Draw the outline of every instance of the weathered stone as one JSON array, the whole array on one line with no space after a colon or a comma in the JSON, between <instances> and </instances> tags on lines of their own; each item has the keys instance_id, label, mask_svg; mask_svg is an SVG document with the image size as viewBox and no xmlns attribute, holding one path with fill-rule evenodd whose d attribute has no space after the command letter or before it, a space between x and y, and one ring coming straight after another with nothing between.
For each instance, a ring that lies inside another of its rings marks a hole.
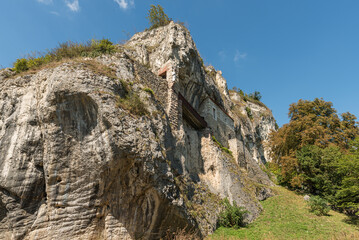
<instances>
[{"instance_id":1,"label":"weathered stone","mask_svg":"<svg viewBox=\"0 0 359 240\"><path fill-rule=\"evenodd\" d=\"M273 184L259 166L270 159L263 145L274 126L273 116L266 108L253 103L244 103L236 94L228 92L225 80L215 69L205 70L195 45L187 29L172 22L167 26L136 34L125 46L119 46L121 52L111 56L102 56L95 59L83 59L67 62L31 75L1 77L4 70L0 71L0 110L0 239L158 239L178 228L197 230L199 237L215 231L218 215L222 208L221 199L227 198L250 210L245 221L250 222L258 216L261 210L260 201L272 195L269 186ZM179 92L209 124L207 128L198 129L185 120L182 104L178 99ZM125 98L127 84L146 107L146 114L140 117L119 104L119 99ZM224 120L217 122L204 106L207 98L216 105ZM91 61L115 70L117 79L100 72L91 71ZM240 116L233 109L243 112L245 106L251 107L254 116L252 120L245 116ZM215 134L222 145L230 149L232 154L224 152L212 138ZM230 120L225 128L221 125Z\"/></svg>"}]
</instances>

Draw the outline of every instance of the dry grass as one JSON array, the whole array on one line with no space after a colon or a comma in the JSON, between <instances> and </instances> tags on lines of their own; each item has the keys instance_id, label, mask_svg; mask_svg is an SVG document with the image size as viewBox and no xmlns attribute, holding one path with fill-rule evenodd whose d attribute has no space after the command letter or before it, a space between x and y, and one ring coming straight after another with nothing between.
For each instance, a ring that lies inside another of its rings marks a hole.
<instances>
[{"instance_id":1,"label":"dry grass","mask_svg":"<svg viewBox=\"0 0 359 240\"><path fill-rule=\"evenodd\" d=\"M79 58L73 61L79 63L84 63L86 68L87 68L95 74L99 75L103 75L113 79L117 79L116 72L115 70L95 60L91 59L86 60L81 58Z\"/></svg>"},{"instance_id":2,"label":"dry grass","mask_svg":"<svg viewBox=\"0 0 359 240\"><path fill-rule=\"evenodd\" d=\"M57 67L65 63L74 63L74 67L75 66L81 63L85 65L83 66L93 72L95 74L99 75L103 75L113 79L117 79L116 72L115 70L93 59L86 59L79 57L80 58L72 59L63 59L59 61L50 62L45 65L37 66L39 67L34 67L24 72L18 73L15 75L8 78L10 78L21 77L25 75L32 75L37 73L42 70L47 69L52 69Z\"/></svg>"}]
</instances>

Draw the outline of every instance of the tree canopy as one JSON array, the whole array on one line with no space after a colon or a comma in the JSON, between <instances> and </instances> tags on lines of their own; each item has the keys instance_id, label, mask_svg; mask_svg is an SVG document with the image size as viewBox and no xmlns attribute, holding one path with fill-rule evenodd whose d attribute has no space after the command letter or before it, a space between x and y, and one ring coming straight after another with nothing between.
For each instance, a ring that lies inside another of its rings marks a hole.
<instances>
[{"instance_id":1,"label":"tree canopy","mask_svg":"<svg viewBox=\"0 0 359 240\"><path fill-rule=\"evenodd\" d=\"M324 197L331 203L333 207L341 209L349 214L357 213L359 205L359 138L355 139L359 134L359 128L354 115L348 112L338 115L331 102L327 102L322 99L317 98L312 101L304 100L300 100L296 103L291 104L289 108L289 114L290 122L282 127L276 132L272 132L270 136L269 144L274 161L271 164L272 169L275 169L278 176L279 183L297 189Z\"/></svg>"},{"instance_id":2,"label":"tree canopy","mask_svg":"<svg viewBox=\"0 0 359 240\"><path fill-rule=\"evenodd\" d=\"M273 132L270 139L271 148L276 161L280 162L283 157L295 157L296 151L307 145L315 145L323 148L332 145L338 146L342 149L348 149L350 140L354 140L355 136L359 135L359 130L355 115L348 112L341 115L341 119L337 114L331 102L327 102L322 99L317 98L312 101L306 100L300 100L296 103L290 105L288 115L290 119L289 123L284 125L277 132Z\"/></svg>"}]
</instances>

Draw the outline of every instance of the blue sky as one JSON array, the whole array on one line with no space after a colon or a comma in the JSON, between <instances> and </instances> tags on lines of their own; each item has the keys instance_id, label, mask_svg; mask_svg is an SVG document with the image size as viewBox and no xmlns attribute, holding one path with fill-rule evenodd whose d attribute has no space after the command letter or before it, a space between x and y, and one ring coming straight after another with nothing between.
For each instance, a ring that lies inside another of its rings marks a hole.
<instances>
[{"instance_id":1,"label":"blue sky","mask_svg":"<svg viewBox=\"0 0 359 240\"><path fill-rule=\"evenodd\" d=\"M114 42L119 42L149 26L146 17L150 4L161 4L170 17L186 23L205 62L222 71L230 89L235 85L246 92L261 91L262 100L272 111L279 125L287 123L288 105L301 99L313 100L316 96L332 102L339 113L348 111L359 117L359 90L359 1L355 0L338 1L326 0L234 0L230 1L220 0L164 0L160 1L140 0L5 0L0 2L0 20L1 24L0 45L0 67L9 67L16 59L34 51L42 51L55 47L59 43L69 40L81 42L94 38L108 38Z\"/></svg>"}]
</instances>

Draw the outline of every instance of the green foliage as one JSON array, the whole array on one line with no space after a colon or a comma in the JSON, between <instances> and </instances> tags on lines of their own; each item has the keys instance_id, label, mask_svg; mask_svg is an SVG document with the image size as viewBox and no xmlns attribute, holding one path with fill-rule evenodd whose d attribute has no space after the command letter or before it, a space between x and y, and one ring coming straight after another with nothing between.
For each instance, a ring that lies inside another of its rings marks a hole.
<instances>
[{"instance_id":1,"label":"green foliage","mask_svg":"<svg viewBox=\"0 0 359 240\"><path fill-rule=\"evenodd\" d=\"M317 98L313 101L301 100L290 106L289 111L290 123L285 125L276 132L272 132L269 141L274 161L273 164L276 165L279 183L309 193L319 195L328 201L334 209L338 209L350 215L358 214L359 207L359 139L353 140L356 136L359 136L359 130L355 116L349 113L342 114L340 119L333 107L331 102L326 102L322 99Z\"/></svg>"},{"instance_id":2,"label":"green foliage","mask_svg":"<svg viewBox=\"0 0 359 240\"><path fill-rule=\"evenodd\" d=\"M242 91L244 90L239 89L239 93L241 96L245 96L244 92Z\"/></svg>"},{"instance_id":3,"label":"green foliage","mask_svg":"<svg viewBox=\"0 0 359 240\"><path fill-rule=\"evenodd\" d=\"M357 138L356 140L350 143L351 151L344 153L338 147L332 146L323 149L317 146L313 145L303 147L300 151L297 151L297 157L298 161L297 170L300 174L301 178L301 187L306 192L318 194L328 200L334 208L341 210L350 215L354 215L358 213L359 207L359 152L356 146L359 142Z\"/></svg>"},{"instance_id":4,"label":"green foliage","mask_svg":"<svg viewBox=\"0 0 359 240\"><path fill-rule=\"evenodd\" d=\"M153 90L150 88L145 88L143 89L144 91L150 93L153 97L155 95Z\"/></svg>"},{"instance_id":5,"label":"green foliage","mask_svg":"<svg viewBox=\"0 0 359 240\"><path fill-rule=\"evenodd\" d=\"M79 57L90 57L94 58L103 54L113 54L115 51L115 47L112 42L107 39L103 39L101 40L93 40L89 42L85 43L77 43L69 41L64 43L60 43L58 47L55 48L44 53L38 53L31 56L27 58L19 59L14 63L14 70L18 73L26 71L30 69L35 69L52 62L56 62L60 61L64 59L71 59Z\"/></svg>"},{"instance_id":6,"label":"green foliage","mask_svg":"<svg viewBox=\"0 0 359 240\"><path fill-rule=\"evenodd\" d=\"M232 151L225 147L221 147L221 151L222 150L227 153L231 155L232 155Z\"/></svg>"},{"instance_id":7,"label":"green foliage","mask_svg":"<svg viewBox=\"0 0 359 240\"><path fill-rule=\"evenodd\" d=\"M120 80L123 89L125 94L122 97L118 96L117 99L117 106L129 111L131 113L135 115L141 116L149 114L148 113L148 112L145 106L145 105L140 98L131 88L124 80Z\"/></svg>"},{"instance_id":8,"label":"green foliage","mask_svg":"<svg viewBox=\"0 0 359 240\"><path fill-rule=\"evenodd\" d=\"M220 147L222 147L222 144L215 138L216 137L212 135L212 140Z\"/></svg>"},{"instance_id":9,"label":"green foliage","mask_svg":"<svg viewBox=\"0 0 359 240\"><path fill-rule=\"evenodd\" d=\"M218 146L221 150L231 155L233 154L232 151L222 145L215 137L215 136L212 135L212 139Z\"/></svg>"},{"instance_id":10,"label":"green foliage","mask_svg":"<svg viewBox=\"0 0 359 240\"><path fill-rule=\"evenodd\" d=\"M256 91L253 93L249 94L249 97L254 99L255 100L260 101L262 97L260 93L261 92Z\"/></svg>"},{"instance_id":11,"label":"green foliage","mask_svg":"<svg viewBox=\"0 0 359 240\"><path fill-rule=\"evenodd\" d=\"M330 209L328 205L328 202L322 198L321 198L318 196L313 196L308 200L309 211L312 212L318 216L321 216L326 215L329 213Z\"/></svg>"},{"instance_id":12,"label":"green foliage","mask_svg":"<svg viewBox=\"0 0 359 240\"><path fill-rule=\"evenodd\" d=\"M323 149L333 145L345 150L349 148L349 143L354 137L359 135L359 130L358 126L355 122L355 116L347 113L340 119L336 113L336 111L332 106L332 102L326 102L322 99L316 98L314 101L300 100L296 103L290 105L289 111L290 123L284 125L276 132L272 132L270 136L269 143L272 153L272 157L282 170L283 185L284 184L294 187L301 187L302 178L300 177L301 171L298 161L297 152L307 145L314 145Z\"/></svg>"},{"instance_id":13,"label":"green foliage","mask_svg":"<svg viewBox=\"0 0 359 240\"><path fill-rule=\"evenodd\" d=\"M248 118L249 117L252 121L253 117L253 116L250 108L248 107L245 108Z\"/></svg>"},{"instance_id":14,"label":"green foliage","mask_svg":"<svg viewBox=\"0 0 359 240\"><path fill-rule=\"evenodd\" d=\"M336 170L339 176L341 176L341 184L339 189L335 194L334 199L336 206L341 209L349 215L353 216L358 214L359 210L359 137L349 144L350 148L350 152L338 161Z\"/></svg>"},{"instance_id":15,"label":"green foliage","mask_svg":"<svg viewBox=\"0 0 359 240\"><path fill-rule=\"evenodd\" d=\"M27 59L21 58L23 59L17 59L17 60L14 64L14 70L18 73L25 71L29 69L28 64L28 63Z\"/></svg>"},{"instance_id":16,"label":"green foliage","mask_svg":"<svg viewBox=\"0 0 359 240\"><path fill-rule=\"evenodd\" d=\"M218 221L219 225L225 227L238 228L243 227L246 225L244 221L244 219L245 215L249 212L243 207L238 207L235 201L233 201L233 205L231 205L229 201L226 197L223 201L223 202L225 209L225 210L220 213Z\"/></svg>"},{"instance_id":17,"label":"green foliage","mask_svg":"<svg viewBox=\"0 0 359 240\"><path fill-rule=\"evenodd\" d=\"M243 101L248 102L252 102L264 107L267 108L264 104L260 101L262 97L260 92L259 91L255 91L255 92L249 94L245 93L244 92L242 89L235 87L234 88L233 86L232 91L236 92L242 97Z\"/></svg>"},{"instance_id":18,"label":"green foliage","mask_svg":"<svg viewBox=\"0 0 359 240\"><path fill-rule=\"evenodd\" d=\"M133 92L131 92L123 98L118 98L117 101L117 105L122 108L127 110L131 113L135 115L142 116L148 114L148 112L144 104L141 100L139 96Z\"/></svg>"},{"instance_id":19,"label":"green foliage","mask_svg":"<svg viewBox=\"0 0 359 240\"><path fill-rule=\"evenodd\" d=\"M83 56L94 57L100 56L104 54L113 54L115 51L115 47L112 42L107 39L103 39L101 40L92 40L91 45L89 51L84 51L80 54Z\"/></svg>"},{"instance_id":20,"label":"green foliage","mask_svg":"<svg viewBox=\"0 0 359 240\"><path fill-rule=\"evenodd\" d=\"M270 167L270 162L266 162L265 164L260 164L259 166L264 173L266 173L268 177L272 182L276 183L277 179L275 177L274 173L272 173L272 169Z\"/></svg>"},{"instance_id":21,"label":"green foliage","mask_svg":"<svg viewBox=\"0 0 359 240\"><path fill-rule=\"evenodd\" d=\"M150 30L162 26L164 26L170 23L171 19L164 13L163 7L159 5L155 6L156 5L151 5L151 8L149 9L147 19L149 20L150 24Z\"/></svg>"},{"instance_id":22,"label":"green foliage","mask_svg":"<svg viewBox=\"0 0 359 240\"><path fill-rule=\"evenodd\" d=\"M271 189L276 192L276 196L267 199L261 202L263 210L258 218L253 222L249 224L244 228L235 229L231 228L219 227L208 239L214 240L233 239L271 239L280 240L303 239L307 240L330 239L359 239L359 232L358 230L359 224L356 218L349 218L343 214L331 210L328 215L318 216L308 211L308 206L302 195L297 194L282 187L275 187Z\"/></svg>"},{"instance_id":23,"label":"green foliage","mask_svg":"<svg viewBox=\"0 0 359 240\"><path fill-rule=\"evenodd\" d=\"M331 196L333 196L339 187L338 184L340 184L341 176L338 174L337 169L339 160L343 157L343 155L338 147L333 146L323 149L317 146L313 145L309 145L304 147L299 151L298 150L296 156L298 160L298 170L301 176L302 183L301 184L302 188L307 192L312 193L318 193L322 196L328 198Z\"/></svg>"},{"instance_id":24,"label":"green foliage","mask_svg":"<svg viewBox=\"0 0 359 240\"><path fill-rule=\"evenodd\" d=\"M279 166L281 170L280 175L281 184L288 185L302 190L309 193L318 194L328 200L334 208L341 210L350 215L357 214L359 209L359 153L358 149L359 139L348 143L349 149L345 151L337 146L331 146L323 148L316 145L307 145L296 151L294 159L288 156L282 158Z\"/></svg>"},{"instance_id":25,"label":"green foliage","mask_svg":"<svg viewBox=\"0 0 359 240\"><path fill-rule=\"evenodd\" d=\"M94 50L103 54L113 54L115 51L115 47L112 42L107 39L103 39L99 41L95 41L94 48Z\"/></svg>"}]
</instances>

